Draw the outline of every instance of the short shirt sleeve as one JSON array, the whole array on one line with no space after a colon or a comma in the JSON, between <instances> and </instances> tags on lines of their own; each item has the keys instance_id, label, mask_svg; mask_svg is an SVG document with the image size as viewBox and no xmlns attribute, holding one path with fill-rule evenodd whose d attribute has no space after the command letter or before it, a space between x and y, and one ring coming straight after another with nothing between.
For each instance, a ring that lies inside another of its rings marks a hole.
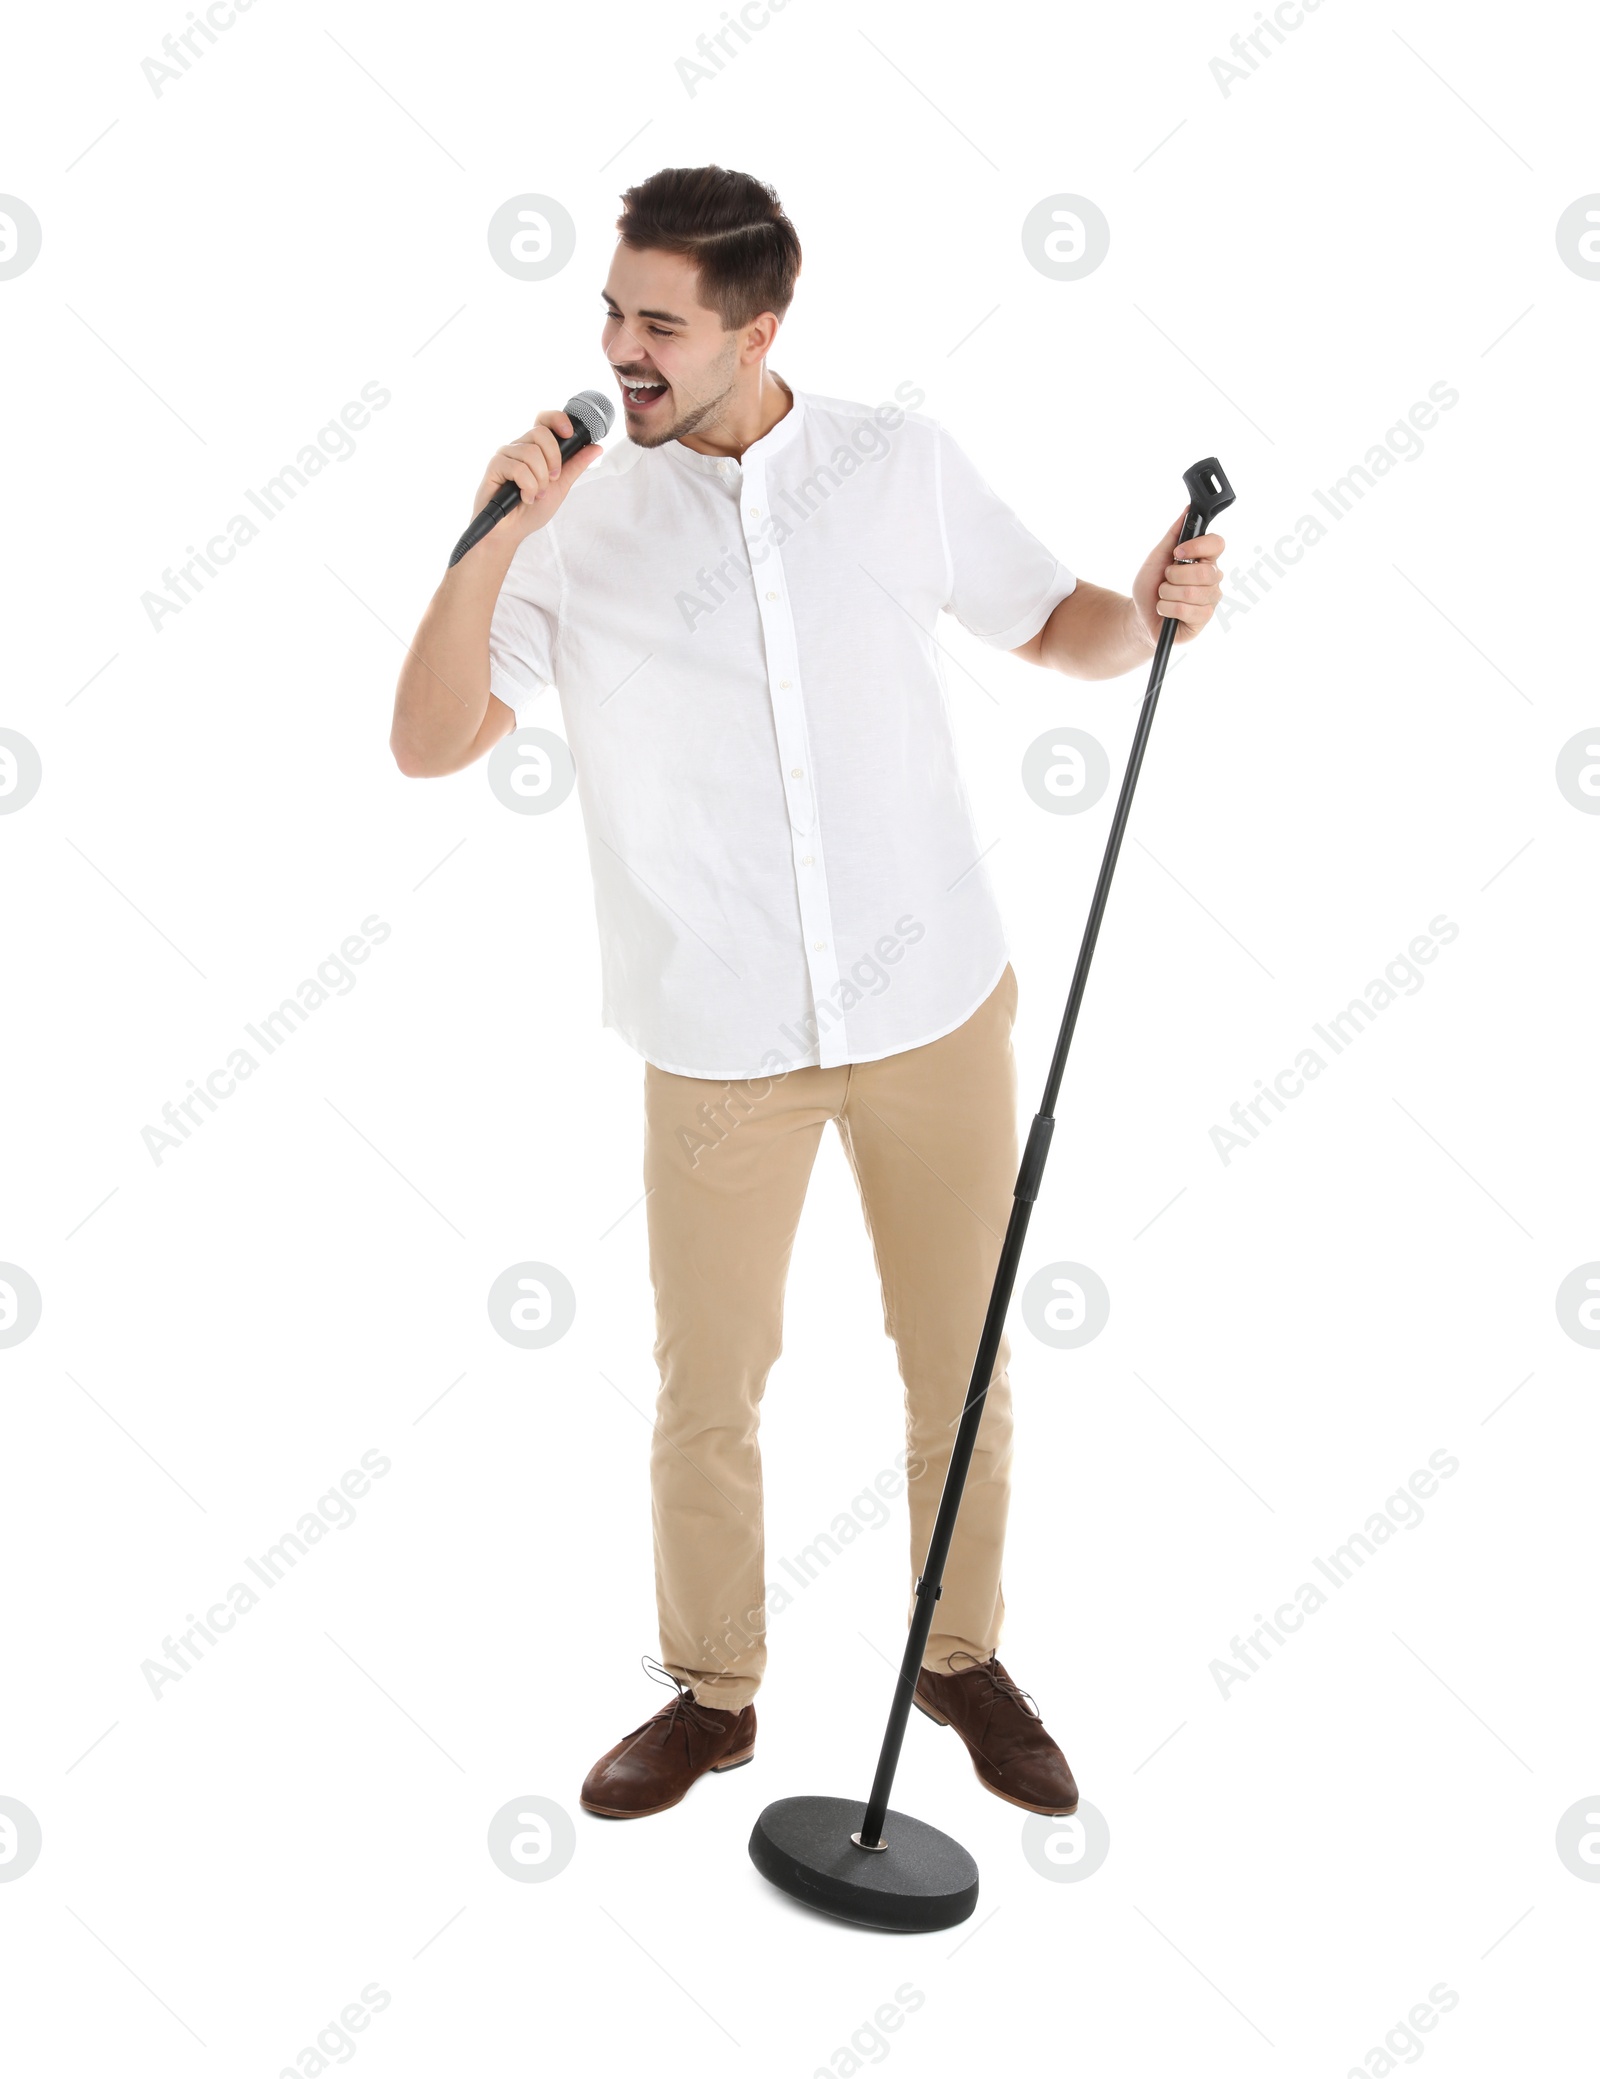
<instances>
[{"instance_id":1,"label":"short shirt sleeve","mask_svg":"<svg viewBox=\"0 0 1600 2079\"><path fill-rule=\"evenodd\" d=\"M1011 509L991 490L946 430L937 428L940 515L949 559L949 591L943 606L978 639L998 649L1016 649L1039 632L1055 605L1074 591L1077 579L1022 523Z\"/></svg>"},{"instance_id":2,"label":"short shirt sleeve","mask_svg":"<svg viewBox=\"0 0 1600 2079\"><path fill-rule=\"evenodd\" d=\"M525 538L512 559L492 616L490 632L490 691L518 715L554 680L554 661L562 592L560 556L553 522Z\"/></svg>"}]
</instances>

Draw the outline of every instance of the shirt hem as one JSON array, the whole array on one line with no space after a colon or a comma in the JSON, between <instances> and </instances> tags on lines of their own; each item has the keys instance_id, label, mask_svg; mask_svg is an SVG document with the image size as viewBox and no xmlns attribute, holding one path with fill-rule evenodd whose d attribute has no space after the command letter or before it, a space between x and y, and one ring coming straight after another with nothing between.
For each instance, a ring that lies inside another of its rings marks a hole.
<instances>
[{"instance_id":1,"label":"shirt hem","mask_svg":"<svg viewBox=\"0 0 1600 2079\"><path fill-rule=\"evenodd\" d=\"M693 1070L660 1061L616 1024L608 1019L604 1024L648 1064L661 1072L709 1082L754 1081L803 1068L820 1067L819 1059L793 1063L780 1070L759 1067L731 1069ZM996 971L968 1008L946 1024L915 1039L869 1054L851 1054L847 1059L830 1066L844 1067L869 1065L934 1043L966 1023L997 988L1012 957L1006 948Z\"/></svg>"}]
</instances>

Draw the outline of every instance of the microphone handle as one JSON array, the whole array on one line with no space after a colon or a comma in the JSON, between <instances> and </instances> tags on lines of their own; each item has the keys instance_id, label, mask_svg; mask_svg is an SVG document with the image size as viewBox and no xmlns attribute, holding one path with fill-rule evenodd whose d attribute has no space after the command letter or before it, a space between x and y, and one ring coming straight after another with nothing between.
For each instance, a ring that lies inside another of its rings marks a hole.
<instances>
[{"instance_id":1,"label":"microphone handle","mask_svg":"<svg viewBox=\"0 0 1600 2079\"><path fill-rule=\"evenodd\" d=\"M509 480L503 483L476 515L457 543L449 559L449 567L453 567L509 513L521 503L521 493L516 484ZM591 443L591 435L574 419L575 432L558 443L561 460L566 462Z\"/></svg>"}]
</instances>

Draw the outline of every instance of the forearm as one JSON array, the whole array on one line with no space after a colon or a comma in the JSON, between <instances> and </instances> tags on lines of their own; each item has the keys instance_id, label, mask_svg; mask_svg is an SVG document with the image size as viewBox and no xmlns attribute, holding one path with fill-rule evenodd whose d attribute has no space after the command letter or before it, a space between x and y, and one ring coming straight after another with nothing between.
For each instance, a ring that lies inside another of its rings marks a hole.
<instances>
[{"instance_id":1,"label":"forearm","mask_svg":"<svg viewBox=\"0 0 1600 2079\"><path fill-rule=\"evenodd\" d=\"M457 771L478 757L490 702L489 635L495 604L518 542L495 531L446 574L427 609L403 664L397 688L390 744L398 766L408 776L440 776Z\"/></svg>"},{"instance_id":2,"label":"forearm","mask_svg":"<svg viewBox=\"0 0 1600 2079\"><path fill-rule=\"evenodd\" d=\"M1120 676L1147 662L1155 648L1131 597L1079 580L1073 592L1057 604L1040 633L1017 653L1054 671L1087 680L1101 680Z\"/></svg>"}]
</instances>

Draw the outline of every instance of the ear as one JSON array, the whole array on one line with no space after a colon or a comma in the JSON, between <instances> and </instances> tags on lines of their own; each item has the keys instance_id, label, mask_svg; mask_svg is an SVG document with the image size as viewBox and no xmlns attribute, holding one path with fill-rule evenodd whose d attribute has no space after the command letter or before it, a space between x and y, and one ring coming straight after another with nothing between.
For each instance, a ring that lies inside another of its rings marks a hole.
<instances>
[{"instance_id":1,"label":"ear","mask_svg":"<svg viewBox=\"0 0 1600 2079\"><path fill-rule=\"evenodd\" d=\"M741 362L748 365L762 360L770 351L779 329L779 321L775 314L769 311L758 314L744 330L740 353Z\"/></svg>"}]
</instances>

